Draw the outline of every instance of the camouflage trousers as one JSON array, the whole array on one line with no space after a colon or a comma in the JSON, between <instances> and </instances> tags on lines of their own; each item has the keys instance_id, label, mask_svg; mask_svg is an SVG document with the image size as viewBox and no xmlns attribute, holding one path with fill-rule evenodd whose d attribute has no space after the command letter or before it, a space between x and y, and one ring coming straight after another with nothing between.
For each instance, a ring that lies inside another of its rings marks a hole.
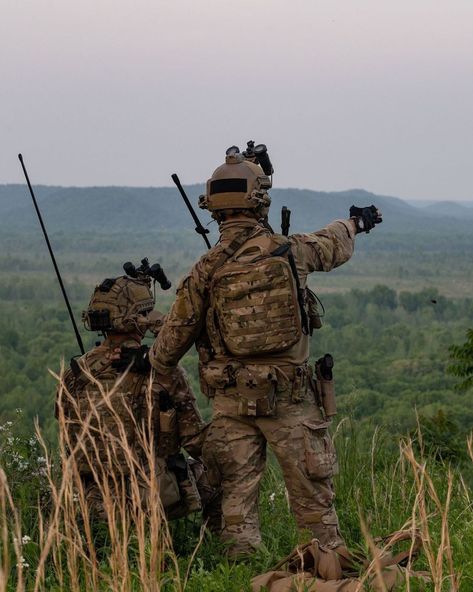
<instances>
[{"instance_id":1,"label":"camouflage trousers","mask_svg":"<svg viewBox=\"0 0 473 592\"><path fill-rule=\"evenodd\" d=\"M313 401L304 400L299 403L294 403L283 397L278 397L276 415L265 417L238 416L239 398L237 394L217 394L214 400L214 417L208 433L203 452L211 483L222 487L222 505L223 521L222 540L230 544L229 553L235 555L250 552L261 543L258 509L259 488L265 465L267 444L269 444L282 469L291 508L300 529L309 529L322 544L333 548L345 544L339 532L338 518L334 506L334 492L332 477L336 470L336 456L334 447L321 413Z\"/></svg>"}]
</instances>

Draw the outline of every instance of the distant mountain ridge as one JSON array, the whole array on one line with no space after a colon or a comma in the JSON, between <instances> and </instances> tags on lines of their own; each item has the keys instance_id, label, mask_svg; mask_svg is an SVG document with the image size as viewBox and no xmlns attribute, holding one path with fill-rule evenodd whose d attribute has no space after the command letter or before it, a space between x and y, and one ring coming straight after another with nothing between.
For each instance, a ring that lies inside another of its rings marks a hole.
<instances>
[{"instance_id":1,"label":"distant mountain ridge","mask_svg":"<svg viewBox=\"0 0 473 592\"><path fill-rule=\"evenodd\" d=\"M48 230L65 232L98 231L102 233L135 232L164 229L169 230L188 229L194 225L176 187L66 187L38 185L34 187ZM279 229L281 208L284 204L292 211L291 228L293 232L315 230L333 219L347 217L349 208L353 204L362 206L374 204L383 211L385 231L402 232L445 230L446 225L455 227L456 231L463 232L470 230L469 209L455 202L442 202L428 206L416 207L396 197L377 195L361 189L354 189L336 192L324 192L291 188L275 188L270 191L272 199L270 221L275 230ZM0 185L0 229L24 231L37 226L37 222L26 185ZM210 214L197 208L197 197L204 191L204 185L187 185L186 190L203 223L211 222Z\"/></svg>"},{"instance_id":2,"label":"distant mountain ridge","mask_svg":"<svg viewBox=\"0 0 473 592\"><path fill-rule=\"evenodd\" d=\"M454 217L456 218L463 219L467 218L473 220L473 205L468 202L464 204L452 201L442 201L440 202L436 202L423 207L422 210L431 214L442 216Z\"/></svg>"}]
</instances>

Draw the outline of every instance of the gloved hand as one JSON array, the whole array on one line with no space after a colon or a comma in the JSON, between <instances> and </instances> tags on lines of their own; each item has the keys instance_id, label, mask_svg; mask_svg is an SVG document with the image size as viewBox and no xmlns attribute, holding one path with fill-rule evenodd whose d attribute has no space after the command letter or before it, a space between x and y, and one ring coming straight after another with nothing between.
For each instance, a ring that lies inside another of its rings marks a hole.
<instances>
[{"instance_id":1,"label":"gloved hand","mask_svg":"<svg viewBox=\"0 0 473 592\"><path fill-rule=\"evenodd\" d=\"M382 223L382 213L373 205L361 208L352 205L349 211L351 219L354 219L357 233L364 232L369 233L371 229L373 229L376 224Z\"/></svg>"},{"instance_id":2,"label":"gloved hand","mask_svg":"<svg viewBox=\"0 0 473 592\"><path fill-rule=\"evenodd\" d=\"M151 367L148 356L149 352L149 348L147 345L143 345L138 348L121 347L118 358L112 361L112 367L123 373L131 364L130 371L139 374L149 374Z\"/></svg>"}]
</instances>

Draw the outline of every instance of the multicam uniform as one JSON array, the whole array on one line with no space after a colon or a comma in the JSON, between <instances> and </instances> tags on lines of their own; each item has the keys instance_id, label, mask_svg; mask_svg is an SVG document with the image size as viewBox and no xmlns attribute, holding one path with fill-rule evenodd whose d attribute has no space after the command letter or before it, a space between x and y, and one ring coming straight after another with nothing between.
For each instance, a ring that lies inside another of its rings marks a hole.
<instances>
[{"instance_id":1,"label":"multicam uniform","mask_svg":"<svg viewBox=\"0 0 473 592\"><path fill-rule=\"evenodd\" d=\"M162 381L167 383L179 360L195 341L199 353L202 390L213 399L213 420L204 445L204 459L215 484L222 483L223 539L234 542L233 553L246 552L261 542L257 507L259 487L265 464L267 441L271 447L282 469L292 509L300 528L309 528L324 545L337 546L343 544L333 503L334 495L332 480L336 465L335 451L321 410L317 402L308 362L309 352L309 336L302 333L296 344L277 353L246 356L231 355L226 347L212 313L210 288L218 270L229 257L243 263L254 258L254 252L272 253L278 246L289 241L296 265L301 291L305 288L308 274L314 271L328 271L344 263L351 257L354 248L355 226L353 220L335 221L318 232L292 235L288 238L273 234L249 216L241 215L220 223L220 242L200 259L178 288L175 302L150 352L150 360ZM261 315L263 323L269 307L264 303L259 309L243 309L240 326L232 325L226 330L244 342L248 315ZM273 294L271 302L278 303L278 289ZM283 340L285 328L281 323L279 338Z\"/></svg>"},{"instance_id":2,"label":"multicam uniform","mask_svg":"<svg viewBox=\"0 0 473 592\"><path fill-rule=\"evenodd\" d=\"M72 448L80 437L85 448L77 447L76 459L81 478L90 504L98 514L102 513L102 496L94 471L104 472L111 478L120 476L129 477L130 461L126 459L122 438L124 432L129 449L144 472L148 470L149 460L142 443L140 432L149 443L151 435L146 433L150 413L153 432L154 453L162 503L171 518L200 508L199 498L192 478L177 479L168 461L178 457L182 446L191 455L197 458L201 453L204 423L197 408L195 398L184 372L179 366L173 370L173 387L171 391L167 410L160 411L160 390L155 381L150 383L149 373L138 373L131 370L123 375L121 371L113 367L113 362L117 357L117 339L109 335L104 341L79 359L72 369L67 370L64 376L65 385L71 397L62 392L60 403L64 411L67 431ZM118 345L132 348L140 345L131 338L125 341L120 340ZM146 498L146 489L138 471L143 498ZM91 431L83 429L88 422Z\"/></svg>"}]
</instances>

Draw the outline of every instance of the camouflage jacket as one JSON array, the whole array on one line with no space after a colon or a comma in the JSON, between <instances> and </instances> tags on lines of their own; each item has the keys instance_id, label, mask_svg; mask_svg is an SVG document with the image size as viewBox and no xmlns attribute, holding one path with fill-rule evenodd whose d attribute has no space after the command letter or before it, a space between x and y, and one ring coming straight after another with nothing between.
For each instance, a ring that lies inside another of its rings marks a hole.
<instances>
[{"instance_id":1,"label":"camouflage jacket","mask_svg":"<svg viewBox=\"0 0 473 592\"><path fill-rule=\"evenodd\" d=\"M206 332L206 313L209 306L209 288L212 274L223 253L242 231L254 229L262 240L271 236L271 232L248 217L243 216L220 224L221 235L218 244L206 253L194 266L178 287L175 301L157 338L150 352L150 361L159 374L165 375L173 372L178 362L194 343L196 343L200 358L201 368L209 362L209 344ZM306 287L308 274L315 271L329 271L349 260L353 253L355 236L355 226L353 220L339 220L331 223L321 230L312 233L294 234L288 238L295 261L301 287ZM283 365L288 364L296 366L307 362L309 354L309 335L303 335L299 341L289 349L283 352L271 355L271 362ZM267 362L261 358L257 360L252 358L250 363Z\"/></svg>"},{"instance_id":2,"label":"camouflage jacket","mask_svg":"<svg viewBox=\"0 0 473 592\"><path fill-rule=\"evenodd\" d=\"M150 376L130 371L124 375L112 366L113 359L116 358L117 343L112 337L108 337L103 342L78 359L78 367L82 370L79 374L69 369L64 373L64 383L73 400L70 400L62 393L61 401L66 419L73 430L78 421L77 408L81 414L86 413L91 403L97 406L103 405L99 389L87 373L99 382L106 392L114 391L112 400L114 411L122 420L126 430L130 435L134 429L128 408L132 411L135 419L139 423L147 417L147 395L150 385L153 419L153 424L156 430L155 441L159 450L159 394L161 389L155 380L150 381ZM189 454L196 457L200 455L203 435L204 423L197 406L195 398L184 370L177 365L172 371L172 386L169 390L170 400L176 414L175 450L169 450L170 455L177 453L182 445ZM119 343L128 347L136 347L138 342L132 340ZM73 401L77 403L79 407L74 407ZM107 415L105 407L102 414Z\"/></svg>"}]
</instances>

